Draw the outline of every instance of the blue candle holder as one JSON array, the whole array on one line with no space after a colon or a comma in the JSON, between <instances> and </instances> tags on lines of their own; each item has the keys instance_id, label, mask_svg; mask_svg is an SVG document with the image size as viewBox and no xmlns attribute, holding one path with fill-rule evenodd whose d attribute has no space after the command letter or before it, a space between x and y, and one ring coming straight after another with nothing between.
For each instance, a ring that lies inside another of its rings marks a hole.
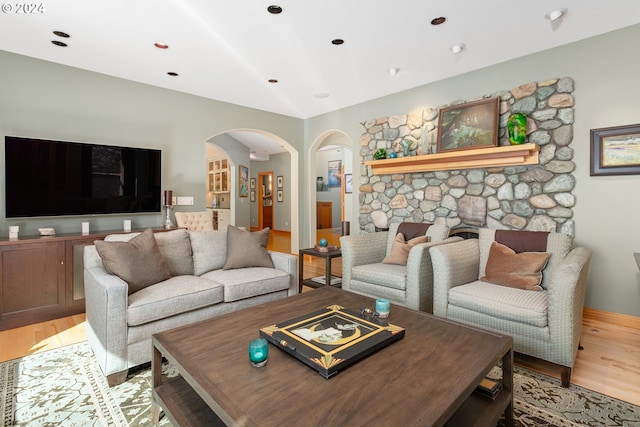
<instances>
[{"instance_id":1,"label":"blue candle holder","mask_svg":"<svg viewBox=\"0 0 640 427\"><path fill-rule=\"evenodd\" d=\"M249 359L252 366L257 367L261 367L266 365L268 357L268 343L266 339L260 338L259 339L255 339L250 342L248 350L249 354Z\"/></svg>"},{"instance_id":2,"label":"blue candle holder","mask_svg":"<svg viewBox=\"0 0 640 427\"><path fill-rule=\"evenodd\" d=\"M378 312L380 318L386 318L389 316L390 310L390 304L389 300L385 299L378 299L377 298L375 308L376 306L376 312Z\"/></svg>"}]
</instances>

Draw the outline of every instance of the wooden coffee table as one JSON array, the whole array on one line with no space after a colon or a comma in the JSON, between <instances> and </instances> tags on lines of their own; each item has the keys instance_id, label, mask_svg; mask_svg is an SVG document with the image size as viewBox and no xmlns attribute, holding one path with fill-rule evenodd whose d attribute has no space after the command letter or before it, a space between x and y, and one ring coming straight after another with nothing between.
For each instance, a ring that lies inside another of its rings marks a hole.
<instances>
[{"instance_id":1,"label":"wooden coffee table","mask_svg":"<svg viewBox=\"0 0 640 427\"><path fill-rule=\"evenodd\" d=\"M512 338L469 327L424 313L392 305L389 322L406 328L406 336L349 367L328 380L290 355L270 344L268 364L262 368L253 368L248 361L248 342L258 337L260 328L334 304L357 310L363 307L374 308L374 299L329 287L319 289L214 318L203 322L153 335L153 422L157 424L161 406L175 425L310 426L433 425L494 426L504 412L507 425L513 425L512 396L513 357ZM503 369L503 389L494 401L479 395L473 391L487 373L501 360ZM171 380L161 377L161 366L163 355L178 369L180 376Z\"/></svg>"}]
</instances>

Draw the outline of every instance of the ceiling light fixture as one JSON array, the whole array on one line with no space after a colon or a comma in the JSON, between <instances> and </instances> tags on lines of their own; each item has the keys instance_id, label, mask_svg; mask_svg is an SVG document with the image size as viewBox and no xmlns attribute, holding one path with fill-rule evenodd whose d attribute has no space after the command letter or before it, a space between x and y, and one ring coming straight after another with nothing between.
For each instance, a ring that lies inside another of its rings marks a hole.
<instances>
[{"instance_id":1,"label":"ceiling light fixture","mask_svg":"<svg viewBox=\"0 0 640 427\"><path fill-rule=\"evenodd\" d=\"M449 48L451 52L455 53L453 54L458 54L464 50L466 46L465 45L465 44L460 43L452 45L450 48Z\"/></svg>"},{"instance_id":2,"label":"ceiling light fixture","mask_svg":"<svg viewBox=\"0 0 640 427\"><path fill-rule=\"evenodd\" d=\"M388 72L390 76L396 76L398 74L399 70L399 68L393 67L388 69Z\"/></svg>"},{"instance_id":3,"label":"ceiling light fixture","mask_svg":"<svg viewBox=\"0 0 640 427\"><path fill-rule=\"evenodd\" d=\"M60 37L65 38L70 38L70 35L67 33L60 31L53 31L53 34Z\"/></svg>"},{"instance_id":4,"label":"ceiling light fixture","mask_svg":"<svg viewBox=\"0 0 640 427\"><path fill-rule=\"evenodd\" d=\"M175 72L167 72L168 75L173 77L177 77L179 74Z\"/></svg>"},{"instance_id":5,"label":"ceiling light fixture","mask_svg":"<svg viewBox=\"0 0 640 427\"><path fill-rule=\"evenodd\" d=\"M168 49L168 44L157 42L158 43L154 43L154 46L160 49Z\"/></svg>"},{"instance_id":6,"label":"ceiling light fixture","mask_svg":"<svg viewBox=\"0 0 640 427\"><path fill-rule=\"evenodd\" d=\"M57 46L62 47L66 47L69 46L65 43L57 40L52 40L51 43Z\"/></svg>"},{"instance_id":7,"label":"ceiling light fixture","mask_svg":"<svg viewBox=\"0 0 640 427\"><path fill-rule=\"evenodd\" d=\"M334 45L340 45L344 44L344 40L342 39L335 39L330 42Z\"/></svg>"},{"instance_id":8,"label":"ceiling light fixture","mask_svg":"<svg viewBox=\"0 0 640 427\"><path fill-rule=\"evenodd\" d=\"M268 82L273 84L278 83L278 80L276 79L269 79Z\"/></svg>"},{"instance_id":9,"label":"ceiling light fixture","mask_svg":"<svg viewBox=\"0 0 640 427\"><path fill-rule=\"evenodd\" d=\"M553 22L565 15L568 11L568 9L566 8L560 8L562 9L557 9L551 11L545 15L545 18Z\"/></svg>"},{"instance_id":10,"label":"ceiling light fixture","mask_svg":"<svg viewBox=\"0 0 640 427\"><path fill-rule=\"evenodd\" d=\"M271 5L267 7L267 11L272 14L276 14L275 15L282 13L283 11L282 7L281 7L277 5Z\"/></svg>"},{"instance_id":11,"label":"ceiling light fixture","mask_svg":"<svg viewBox=\"0 0 640 427\"><path fill-rule=\"evenodd\" d=\"M446 22L447 19L448 18L440 16L442 17L437 17L433 19L430 21L431 25L436 26L440 25Z\"/></svg>"}]
</instances>

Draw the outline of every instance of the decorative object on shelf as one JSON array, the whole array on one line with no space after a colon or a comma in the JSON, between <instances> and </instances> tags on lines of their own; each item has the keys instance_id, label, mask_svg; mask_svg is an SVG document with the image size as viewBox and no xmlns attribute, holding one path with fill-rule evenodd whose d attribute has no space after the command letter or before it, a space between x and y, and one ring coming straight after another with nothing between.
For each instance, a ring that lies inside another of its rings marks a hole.
<instances>
[{"instance_id":1,"label":"decorative object on shelf","mask_svg":"<svg viewBox=\"0 0 640 427\"><path fill-rule=\"evenodd\" d=\"M378 148L373 155L373 159L376 160L378 160L385 159L387 155L386 150L387 149L382 148Z\"/></svg>"},{"instance_id":2,"label":"decorative object on shelf","mask_svg":"<svg viewBox=\"0 0 640 427\"><path fill-rule=\"evenodd\" d=\"M123 220L123 231L127 232L131 232L132 228L132 224L131 220Z\"/></svg>"},{"instance_id":3,"label":"decorative object on shelf","mask_svg":"<svg viewBox=\"0 0 640 427\"><path fill-rule=\"evenodd\" d=\"M324 185L324 179L322 176L318 176L316 182L316 190L319 191L323 191Z\"/></svg>"},{"instance_id":4,"label":"decorative object on shelf","mask_svg":"<svg viewBox=\"0 0 640 427\"><path fill-rule=\"evenodd\" d=\"M17 240L18 238L19 230L19 226L9 226L9 239L12 240Z\"/></svg>"},{"instance_id":5,"label":"decorative object on shelf","mask_svg":"<svg viewBox=\"0 0 640 427\"><path fill-rule=\"evenodd\" d=\"M488 99L453 105L440 109L438 117L438 127L437 152L493 147L497 146L498 140L498 121L499 97L493 97Z\"/></svg>"},{"instance_id":6,"label":"decorative object on shelf","mask_svg":"<svg viewBox=\"0 0 640 427\"><path fill-rule=\"evenodd\" d=\"M392 151L390 152L388 157L391 158L397 158L397 153L394 151Z\"/></svg>"},{"instance_id":7,"label":"decorative object on shelf","mask_svg":"<svg viewBox=\"0 0 640 427\"><path fill-rule=\"evenodd\" d=\"M521 113L513 113L508 117L507 126L508 135L511 145L517 145L525 143L526 137L526 129L527 119L525 114Z\"/></svg>"},{"instance_id":8,"label":"decorative object on shelf","mask_svg":"<svg viewBox=\"0 0 640 427\"><path fill-rule=\"evenodd\" d=\"M318 243L320 247L326 247L328 244L328 242L326 238L321 238Z\"/></svg>"},{"instance_id":9,"label":"decorative object on shelf","mask_svg":"<svg viewBox=\"0 0 640 427\"><path fill-rule=\"evenodd\" d=\"M338 250L338 246L336 245L328 244L325 246L321 246L318 244L317 243L314 247L315 250L319 252L328 252Z\"/></svg>"},{"instance_id":10,"label":"decorative object on shelf","mask_svg":"<svg viewBox=\"0 0 640 427\"><path fill-rule=\"evenodd\" d=\"M413 141L407 139L403 139L400 143L400 145L403 149L403 156L407 157L410 155L410 151L413 150L416 143L417 142Z\"/></svg>"},{"instance_id":11,"label":"decorative object on shelf","mask_svg":"<svg viewBox=\"0 0 640 427\"><path fill-rule=\"evenodd\" d=\"M171 229L176 228L171 219L171 211L173 207L173 201L172 190L165 190L163 200L163 206L166 211L165 229Z\"/></svg>"},{"instance_id":12,"label":"decorative object on shelf","mask_svg":"<svg viewBox=\"0 0 640 427\"><path fill-rule=\"evenodd\" d=\"M89 231L90 224L89 226L89 222L82 222L81 226L82 234L84 235L88 235L90 230Z\"/></svg>"},{"instance_id":13,"label":"decorative object on shelf","mask_svg":"<svg viewBox=\"0 0 640 427\"><path fill-rule=\"evenodd\" d=\"M640 174L640 124L629 125L595 129L591 129L591 165L590 176L623 175Z\"/></svg>"},{"instance_id":14,"label":"decorative object on shelf","mask_svg":"<svg viewBox=\"0 0 640 427\"><path fill-rule=\"evenodd\" d=\"M332 161L328 161L328 187L330 188L337 187L341 187L341 160L334 160Z\"/></svg>"},{"instance_id":15,"label":"decorative object on shelf","mask_svg":"<svg viewBox=\"0 0 640 427\"><path fill-rule=\"evenodd\" d=\"M267 339L262 338L252 340L249 344L248 350L249 354L249 359L252 366L257 367L262 367L266 365L268 358L268 344Z\"/></svg>"},{"instance_id":16,"label":"decorative object on shelf","mask_svg":"<svg viewBox=\"0 0 640 427\"><path fill-rule=\"evenodd\" d=\"M277 176L277 188L282 189L284 185L283 184L283 176Z\"/></svg>"},{"instance_id":17,"label":"decorative object on shelf","mask_svg":"<svg viewBox=\"0 0 640 427\"><path fill-rule=\"evenodd\" d=\"M40 235L43 236L54 236L56 233L54 228L50 227L45 227L43 228L39 228L38 230Z\"/></svg>"},{"instance_id":18,"label":"decorative object on shelf","mask_svg":"<svg viewBox=\"0 0 640 427\"><path fill-rule=\"evenodd\" d=\"M249 171L248 167L239 164L239 197L249 197Z\"/></svg>"}]
</instances>

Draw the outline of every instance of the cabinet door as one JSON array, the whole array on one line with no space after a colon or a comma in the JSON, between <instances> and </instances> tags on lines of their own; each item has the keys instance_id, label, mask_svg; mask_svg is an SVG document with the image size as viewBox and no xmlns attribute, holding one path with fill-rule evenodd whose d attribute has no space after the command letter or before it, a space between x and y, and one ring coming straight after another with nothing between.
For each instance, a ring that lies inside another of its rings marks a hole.
<instances>
[{"instance_id":1,"label":"cabinet door","mask_svg":"<svg viewBox=\"0 0 640 427\"><path fill-rule=\"evenodd\" d=\"M50 242L46 243L18 244L0 247L0 276L1 280L0 305L0 329L6 329L41 321L65 307L65 247L63 242Z\"/></svg>"}]
</instances>

